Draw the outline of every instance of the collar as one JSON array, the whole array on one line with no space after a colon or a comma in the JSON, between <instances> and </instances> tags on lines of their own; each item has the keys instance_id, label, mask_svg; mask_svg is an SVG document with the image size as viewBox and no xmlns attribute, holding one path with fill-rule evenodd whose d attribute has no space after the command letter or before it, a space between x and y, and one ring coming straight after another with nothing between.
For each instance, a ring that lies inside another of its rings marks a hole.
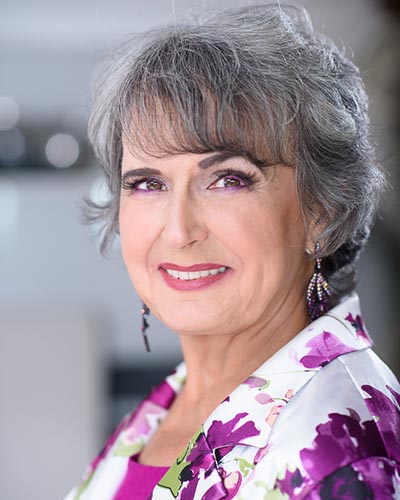
<instances>
[{"instance_id":1,"label":"collar","mask_svg":"<svg viewBox=\"0 0 400 500\"><path fill-rule=\"evenodd\" d=\"M368 348L373 344L363 323L358 296L354 291L327 313L311 323L256 370L231 393L209 416L177 461L160 481L153 494L153 499L163 498L194 498L189 496L191 489L195 490L212 487L215 491L213 499L224 498L228 491L224 463L230 450L238 445L260 449L267 447L272 429L281 411L304 385L322 368L340 355ZM182 389L186 376L186 367L183 361L149 396L127 422L121 436L129 446L124 449L125 456L139 453L165 416L175 396ZM171 497L166 497L166 489L170 491Z\"/></svg>"},{"instance_id":2,"label":"collar","mask_svg":"<svg viewBox=\"0 0 400 500\"><path fill-rule=\"evenodd\" d=\"M303 386L324 366L341 355L371 347L372 342L363 323L358 295L354 292L334 308L310 324L265 362L231 393L210 415L203 426L213 450L239 445L255 446L261 448L267 445L272 428L280 412ZM235 430L230 433L229 429L232 423ZM223 422L229 423L225 430Z\"/></svg>"},{"instance_id":3,"label":"collar","mask_svg":"<svg viewBox=\"0 0 400 500\"><path fill-rule=\"evenodd\" d=\"M266 411L278 406L282 407L323 367L339 356L348 353L372 347L372 341L363 322L358 295L354 291L327 313L310 324L265 362L231 393L211 414L203 425L205 431L212 434L220 434L221 430L215 430L215 421L234 421L245 407L246 411L241 419L236 421L234 427L242 427L247 422L255 422L260 431L253 436L246 436L242 433L230 433L211 440L213 449L239 444L265 446L274 420L272 414L267 426L264 425ZM183 361L176 368L172 374L148 398L154 402L158 400L168 401L161 406L167 409L173 398L165 396L165 382L172 389L175 395L182 389L186 376L186 367Z\"/></svg>"}]
</instances>

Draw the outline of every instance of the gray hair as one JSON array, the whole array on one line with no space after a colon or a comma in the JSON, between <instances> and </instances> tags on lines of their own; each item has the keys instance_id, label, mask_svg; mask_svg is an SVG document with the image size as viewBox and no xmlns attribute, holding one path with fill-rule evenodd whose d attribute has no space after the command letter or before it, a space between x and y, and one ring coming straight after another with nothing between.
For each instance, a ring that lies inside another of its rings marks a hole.
<instances>
[{"instance_id":1,"label":"gray hair","mask_svg":"<svg viewBox=\"0 0 400 500\"><path fill-rule=\"evenodd\" d=\"M209 18L155 29L129 39L100 66L94 78L92 110L88 125L89 139L104 171L111 198L102 205L86 199L86 221L102 228L101 253L105 253L119 231L118 222L122 149L122 137L126 136L133 147L158 157L188 152L195 153L222 151L246 155L261 168L280 163L296 169L297 187L304 223L316 222L321 229L318 237L321 247L318 256L324 257L322 269L332 288L331 307L356 286L357 278L355 264L369 236L382 194L387 184L383 169L378 165L369 136L368 103L358 68L326 37L315 32L305 10L294 7L262 4L224 10Z\"/></svg>"}]
</instances>

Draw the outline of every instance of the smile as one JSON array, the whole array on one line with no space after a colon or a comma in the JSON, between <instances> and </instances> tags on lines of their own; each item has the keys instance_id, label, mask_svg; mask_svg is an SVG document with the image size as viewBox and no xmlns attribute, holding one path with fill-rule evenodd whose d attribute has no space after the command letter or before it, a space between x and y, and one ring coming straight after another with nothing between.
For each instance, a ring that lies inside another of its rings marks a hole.
<instances>
[{"instance_id":1,"label":"smile","mask_svg":"<svg viewBox=\"0 0 400 500\"><path fill-rule=\"evenodd\" d=\"M212 269L203 269L196 271L181 271L160 267L159 271L166 285L175 290L182 292L195 292L207 288L217 286L221 281L225 281L231 275L233 270L231 268L224 266Z\"/></svg>"},{"instance_id":2,"label":"smile","mask_svg":"<svg viewBox=\"0 0 400 500\"><path fill-rule=\"evenodd\" d=\"M186 281L195 280L201 278L205 278L209 276L213 276L226 271L228 269L225 267L221 267L217 269L204 270L192 272L188 272L180 271L176 270L166 269L165 270L169 275L177 279Z\"/></svg>"}]
</instances>

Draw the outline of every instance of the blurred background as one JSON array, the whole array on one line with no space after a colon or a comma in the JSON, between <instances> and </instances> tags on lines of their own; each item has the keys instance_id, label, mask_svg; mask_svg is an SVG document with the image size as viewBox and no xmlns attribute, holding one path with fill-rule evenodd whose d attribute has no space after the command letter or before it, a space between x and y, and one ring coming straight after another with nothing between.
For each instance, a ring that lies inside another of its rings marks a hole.
<instances>
[{"instance_id":1,"label":"blurred background","mask_svg":"<svg viewBox=\"0 0 400 500\"><path fill-rule=\"evenodd\" d=\"M85 466L98 451L110 430L127 411L181 359L177 336L151 316L149 334L152 353L146 354L141 339L140 302L127 276L117 241L113 257L107 260L99 256L96 242L89 230L80 224L80 210L82 195L102 198L100 171L86 142L85 133L92 71L108 49L118 45L126 34L143 31L152 26L171 22L206 8L216 9L232 5L232 1L136 0L93 1L3 0L0 7L0 406L0 498L4 500L52 500L63 497L78 480ZM361 68L371 99L371 119L380 157L389 172L393 190L386 196L369 244L360 261L359 294L366 324L375 342L376 350L399 377L400 371L400 265L399 123L400 55L399 4L396 0L305 0L292 2L307 7L315 24L340 44Z\"/></svg>"}]
</instances>

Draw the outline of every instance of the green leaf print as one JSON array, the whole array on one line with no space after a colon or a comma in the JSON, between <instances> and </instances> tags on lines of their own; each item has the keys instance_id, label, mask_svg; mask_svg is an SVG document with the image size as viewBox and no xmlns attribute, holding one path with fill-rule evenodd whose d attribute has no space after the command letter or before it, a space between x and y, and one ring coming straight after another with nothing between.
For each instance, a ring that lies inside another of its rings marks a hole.
<instances>
[{"instance_id":1,"label":"green leaf print","mask_svg":"<svg viewBox=\"0 0 400 500\"><path fill-rule=\"evenodd\" d=\"M202 426L197 433L193 436L188 444L185 449L177 459L176 461L169 469L159 482L158 485L165 488L170 490L175 499L176 498L182 486L182 482L180 479L181 473L185 467L187 467L190 463L186 459L197 441L202 432Z\"/></svg>"},{"instance_id":2,"label":"green leaf print","mask_svg":"<svg viewBox=\"0 0 400 500\"><path fill-rule=\"evenodd\" d=\"M264 386L263 384L263 386L259 388L259 392L260 391L264 390L269 387L270 383L271 383L270 380L266 379L266 382Z\"/></svg>"},{"instance_id":3,"label":"green leaf print","mask_svg":"<svg viewBox=\"0 0 400 500\"><path fill-rule=\"evenodd\" d=\"M237 458L236 461L238 462L239 466L239 468L243 476L246 477L253 468L254 470L255 465L250 463L246 460L243 458Z\"/></svg>"},{"instance_id":4,"label":"green leaf print","mask_svg":"<svg viewBox=\"0 0 400 500\"><path fill-rule=\"evenodd\" d=\"M126 457L130 457L137 454L143 449L144 445L143 439L131 444L127 444L120 440L116 445L114 450L113 452L113 456Z\"/></svg>"},{"instance_id":5,"label":"green leaf print","mask_svg":"<svg viewBox=\"0 0 400 500\"><path fill-rule=\"evenodd\" d=\"M270 490L267 485L267 483L260 481L255 481L255 485L264 489L265 490L264 499L262 500L288 500L289 496L285 493L284 493L279 489Z\"/></svg>"}]
</instances>

